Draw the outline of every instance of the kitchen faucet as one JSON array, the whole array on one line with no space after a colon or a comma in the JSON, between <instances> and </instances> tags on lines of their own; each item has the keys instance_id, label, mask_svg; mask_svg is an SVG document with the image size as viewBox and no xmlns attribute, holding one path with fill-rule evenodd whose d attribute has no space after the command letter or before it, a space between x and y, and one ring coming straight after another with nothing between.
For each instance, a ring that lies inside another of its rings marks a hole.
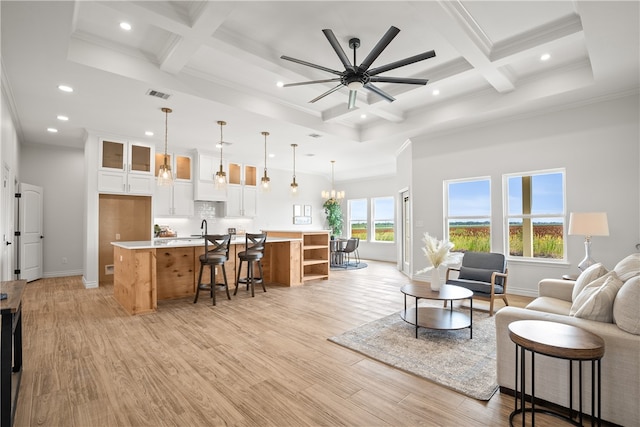
<instances>
[{"instance_id":1,"label":"kitchen faucet","mask_svg":"<svg viewBox=\"0 0 640 427\"><path fill-rule=\"evenodd\" d=\"M203 236L206 235L208 235L208 232L207 227L208 227L206 219L203 219L201 223L201 225L200 229L203 230L204 228L204 232Z\"/></svg>"}]
</instances>

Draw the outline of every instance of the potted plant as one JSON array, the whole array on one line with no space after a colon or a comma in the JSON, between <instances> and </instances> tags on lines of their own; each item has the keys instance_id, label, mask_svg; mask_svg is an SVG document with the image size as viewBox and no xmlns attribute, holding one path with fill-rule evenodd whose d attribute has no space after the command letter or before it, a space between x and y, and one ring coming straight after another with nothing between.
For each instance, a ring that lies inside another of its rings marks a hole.
<instances>
[{"instance_id":1,"label":"potted plant","mask_svg":"<svg viewBox=\"0 0 640 427\"><path fill-rule=\"evenodd\" d=\"M341 207L339 201L334 198L330 198L323 204L324 212L325 212L328 224L332 232L332 236L340 236L342 232L342 228L343 220Z\"/></svg>"}]
</instances>

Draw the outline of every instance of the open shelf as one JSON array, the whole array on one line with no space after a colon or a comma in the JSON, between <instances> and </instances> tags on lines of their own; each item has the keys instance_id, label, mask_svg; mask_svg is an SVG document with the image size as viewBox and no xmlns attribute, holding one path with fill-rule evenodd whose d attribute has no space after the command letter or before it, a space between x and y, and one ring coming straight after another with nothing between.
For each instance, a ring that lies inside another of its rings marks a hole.
<instances>
[{"instance_id":1,"label":"open shelf","mask_svg":"<svg viewBox=\"0 0 640 427\"><path fill-rule=\"evenodd\" d=\"M329 279L330 265L329 257L330 253L329 242L330 241L328 229L327 231L267 231L269 236L278 237L298 238L302 239L301 256L302 261L301 265L302 273L302 280L305 281L323 279Z\"/></svg>"}]
</instances>

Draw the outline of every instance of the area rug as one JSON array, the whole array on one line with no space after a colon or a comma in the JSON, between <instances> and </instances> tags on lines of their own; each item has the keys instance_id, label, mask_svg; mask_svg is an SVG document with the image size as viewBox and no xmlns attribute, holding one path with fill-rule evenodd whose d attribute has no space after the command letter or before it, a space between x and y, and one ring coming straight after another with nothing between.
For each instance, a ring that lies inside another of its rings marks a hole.
<instances>
[{"instance_id":1,"label":"area rug","mask_svg":"<svg viewBox=\"0 0 640 427\"><path fill-rule=\"evenodd\" d=\"M418 339L415 338L415 328L401 319L400 314L396 313L366 324L329 339L331 341L379 361L429 380L468 396L480 400L490 400L497 389L495 327L494 318L474 310L473 339L469 339L469 329L450 331L442 331L419 328Z\"/></svg>"},{"instance_id":2,"label":"area rug","mask_svg":"<svg viewBox=\"0 0 640 427\"><path fill-rule=\"evenodd\" d=\"M346 265L331 265L331 271L342 271L357 270L367 268L367 263L361 262L357 263L350 263L345 266Z\"/></svg>"}]
</instances>

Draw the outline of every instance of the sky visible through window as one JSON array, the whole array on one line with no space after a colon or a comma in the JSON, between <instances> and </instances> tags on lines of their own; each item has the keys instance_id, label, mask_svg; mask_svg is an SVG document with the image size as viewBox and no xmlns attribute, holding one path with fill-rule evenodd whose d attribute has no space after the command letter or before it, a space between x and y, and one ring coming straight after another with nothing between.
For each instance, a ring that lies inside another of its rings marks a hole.
<instances>
[{"instance_id":1,"label":"sky visible through window","mask_svg":"<svg viewBox=\"0 0 640 427\"><path fill-rule=\"evenodd\" d=\"M381 197L379 198L373 198L375 205L375 212L376 218L393 219L394 217L394 197ZM356 199L354 200L350 200L350 220L358 220L367 221L367 199Z\"/></svg>"},{"instance_id":2,"label":"sky visible through window","mask_svg":"<svg viewBox=\"0 0 640 427\"><path fill-rule=\"evenodd\" d=\"M448 185L449 217L471 217L475 216L482 217L490 216L490 180L476 180L452 183ZM557 214L562 215L564 211L563 180L563 173L547 173L532 175L532 214L538 215L551 214ZM509 215L522 215L522 193L521 176L513 176L508 179L509 201Z\"/></svg>"}]
</instances>

